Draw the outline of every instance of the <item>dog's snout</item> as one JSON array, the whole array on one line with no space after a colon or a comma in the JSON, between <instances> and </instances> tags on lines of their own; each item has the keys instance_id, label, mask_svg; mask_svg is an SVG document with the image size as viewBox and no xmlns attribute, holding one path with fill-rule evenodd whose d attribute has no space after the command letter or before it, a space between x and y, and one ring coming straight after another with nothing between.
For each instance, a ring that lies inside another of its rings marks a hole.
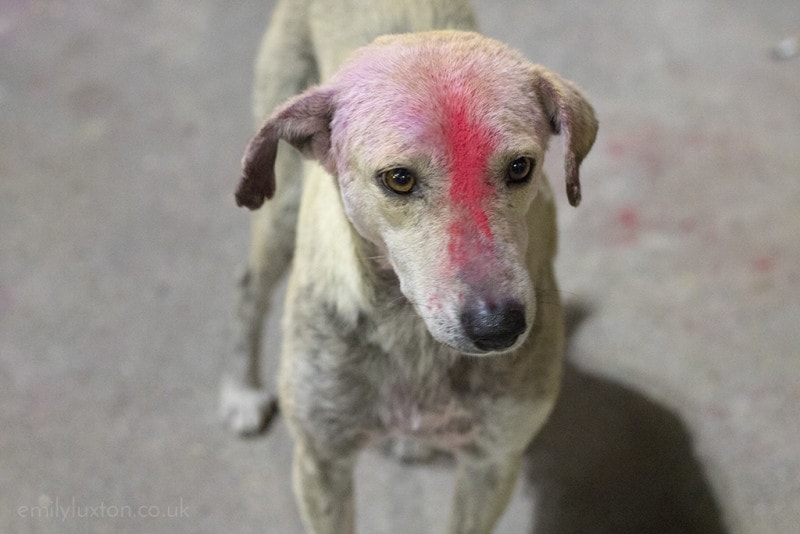
<instances>
[{"instance_id":1,"label":"dog's snout","mask_svg":"<svg viewBox=\"0 0 800 534\"><path fill-rule=\"evenodd\" d=\"M525 306L521 303L514 300L506 301L497 306L482 300L475 302L462 313L460 318L462 326L466 335L480 351L496 351L506 349L512 346L526 329Z\"/></svg>"}]
</instances>

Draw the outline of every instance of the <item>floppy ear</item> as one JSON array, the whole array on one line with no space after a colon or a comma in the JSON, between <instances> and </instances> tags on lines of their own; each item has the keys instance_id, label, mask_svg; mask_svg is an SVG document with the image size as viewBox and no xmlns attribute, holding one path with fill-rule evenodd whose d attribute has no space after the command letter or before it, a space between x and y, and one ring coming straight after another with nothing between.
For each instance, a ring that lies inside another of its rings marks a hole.
<instances>
[{"instance_id":1,"label":"floppy ear","mask_svg":"<svg viewBox=\"0 0 800 534\"><path fill-rule=\"evenodd\" d=\"M278 148L278 141L282 139L290 143L306 157L317 159L330 171L330 122L332 118L334 106L334 91L328 88L314 87L293 98L280 107L267 119L253 139L249 142L242 160L243 172L235 195L238 206L245 206L252 210L258 209L266 199L271 198L275 191L274 166Z\"/></svg>"},{"instance_id":2,"label":"floppy ear","mask_svg":"<svg viewBox=\"0 0 800 534\"><path fill-rule=\"evenodd\" d=\"M534 66L534 88L547 114L553 134L564 134L565 166L566 189L569 201L572 206L578 206L581 200L581 190L579 174L579 168L582 161L589 152L595 140L598 128L598 124L592 106L573 84L541 66Z\"/></svg>"}]
</instances>

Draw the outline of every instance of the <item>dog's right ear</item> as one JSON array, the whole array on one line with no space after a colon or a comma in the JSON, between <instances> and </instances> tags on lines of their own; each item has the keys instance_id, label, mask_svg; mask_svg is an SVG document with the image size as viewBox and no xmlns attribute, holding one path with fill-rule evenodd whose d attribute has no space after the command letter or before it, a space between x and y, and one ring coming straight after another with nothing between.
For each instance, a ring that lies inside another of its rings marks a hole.
<instances>
[{"instance_id":1,"label":"dog's right ear","mask_svg":"<svg viewBox=\"0 0 800 534\"><path fill-rule=\"evenodd\" d=\"M330 123L333 115L335 91L329 88L313 87L279 107L265 122L253 139L249 142L242 160L243 173L235 194L237 205L246 207L252 210L258 209L265 201L273 196L275 189L275 180L274 167L278 146L278 140L282 139L290 143L305 156L319 160L326 169L331 170L330 145Z\"/></svg>"}]
</instances>

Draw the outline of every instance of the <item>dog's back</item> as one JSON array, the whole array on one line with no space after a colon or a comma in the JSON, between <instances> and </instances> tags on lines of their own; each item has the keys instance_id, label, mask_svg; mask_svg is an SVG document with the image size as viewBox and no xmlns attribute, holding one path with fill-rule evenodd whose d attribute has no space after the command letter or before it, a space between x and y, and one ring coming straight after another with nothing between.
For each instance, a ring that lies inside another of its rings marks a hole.
<instances>
[{"instance_id":1,"label":"dog's back","mask_svg":"<svg viewBox=\"0 0 800 534\"><path fill-rule=\"evenodd\" d=\"M367 3L357 0L310 0L309 5L310 32L323 81L327 79L353 50L369 43L381 35L444 29L475 30L476 24L472 9L467 0L444 0L440 1L420 0L373 0ZM331 32L330 27L339 27L343 31Z\"/></svg>"},{"instance_id":2,"label":"dog's back","mask_svg":"<svg viewBox=\"0 0 800 534\"><path fill-rule=\"evenodd\" d=\"M279 0L261 46L256 66L256 78L254 96L254 109L257 123L280 103L314 83L327 79L353 50L370 42L380 35L444 29L474 30L477 26L472 8L467 0L372 0L368 2L357 0Z\"/></svg>"}]
</instances>

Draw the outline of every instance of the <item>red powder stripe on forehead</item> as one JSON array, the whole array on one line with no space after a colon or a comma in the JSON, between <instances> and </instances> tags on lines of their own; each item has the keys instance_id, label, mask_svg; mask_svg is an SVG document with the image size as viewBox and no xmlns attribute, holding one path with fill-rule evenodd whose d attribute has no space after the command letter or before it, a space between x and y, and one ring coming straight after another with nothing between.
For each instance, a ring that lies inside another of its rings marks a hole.
<instances>
[{"instance_id":1,"label":"red powder stripe on forehead","mask_svg":"<svg viewBox=\"0 0 800 534\"><path fill-rule=\"evenodd\" d=\"M445 122L445 139L447 144L451 176L450 193L451 200L457 205L466 208L470 219L485 237L491 239L491 232L483 204L492 192L491 186L485 182L485 175L488 159L494 148L494 142L487 128L470 120L469 114L469 100L465 94L453 92L448 97Z\"/></svg>"},{"instance_id":2,"label":"red powder stripe on forehead","mask_svg":"<svg viewBox=\"0 0 800 534\"><path fill-rule=\"evenodd\" d=\"M475 122L469 115L470 101L467 95L454 91L448 91L444 121L444 135L448 153L450 176L449 196L456 208L455 219L448 230L450 235L449 252L451 261L462 268L473 258L480 255L485 246L491 243L493 237L489 220L485 210L485 205L492 192L492 186L486 182L486 175L488 160L495 147L495 142L489 129L484 125ZM478 246L482 242L484 246Z\"/></svg>"}]
</instances>

